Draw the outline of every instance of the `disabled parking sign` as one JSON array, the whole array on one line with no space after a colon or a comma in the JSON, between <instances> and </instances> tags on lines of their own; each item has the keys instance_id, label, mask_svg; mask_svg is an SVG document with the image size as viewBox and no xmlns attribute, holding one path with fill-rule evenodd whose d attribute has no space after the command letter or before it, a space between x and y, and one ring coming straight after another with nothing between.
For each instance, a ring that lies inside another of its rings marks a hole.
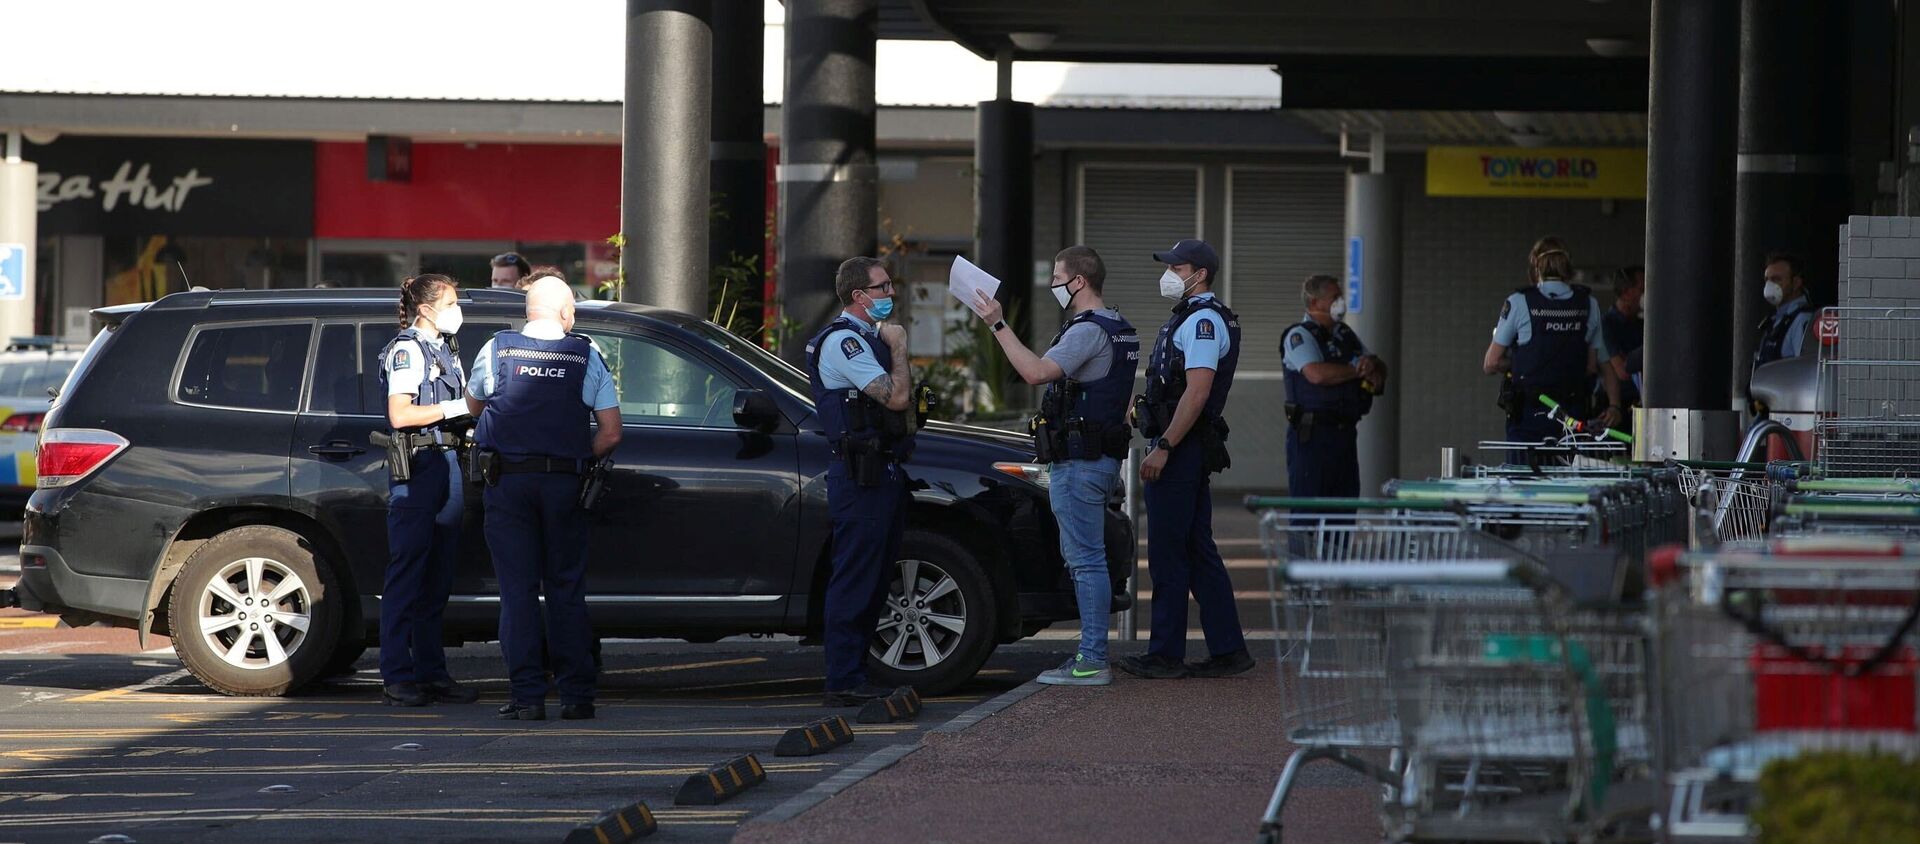
<instances>
[{"instance_id":1,"label":"disabled parking sign","mask_svg":"<svg viewBox=\"0 0 1920 844\"><path fill-rule=\"evenodd\" d=\"M12 243L0 243L0 300L24 300L26 291L25 266L26 247L22 244Z\"/></svg>"}]
</instances>

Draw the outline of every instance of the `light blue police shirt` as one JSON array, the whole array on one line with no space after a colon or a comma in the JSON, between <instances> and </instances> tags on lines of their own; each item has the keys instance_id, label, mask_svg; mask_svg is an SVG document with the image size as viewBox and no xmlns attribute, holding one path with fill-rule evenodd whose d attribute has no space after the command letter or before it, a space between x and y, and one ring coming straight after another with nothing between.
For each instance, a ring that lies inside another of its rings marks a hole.
<instances>
[{"instance_id":1,"label":"light blue police shirt","mask_svg":"<svg viewBox=\"0 0 1920 844\"><path fill-rule=\"evenodd\" d=\"M819 351L818 360L819 375L823 386L829 390L852 389L863 389L876 379L889 375L877 362L870 344L860 332L843 328L830 333L822 340L823 346ZM866 330L874 330L873 324L847 312L842 312L845 318Z\"/></svg>"},{"instance_id":2,"label":"light blue police shirt","mask_svg":"<svg viewBox=\"0 0 1920 844\"><path fill-rule=\"evenodd\" d=\"M1530 312L1524 293L1514 292L1508 297L1493 333L1493 341L1509 349L1530 341L1532 334ZM1587 325L1587 342L1603 361L1610 357L1606 347L1601 324L1601 310L1596 297L1589 296L1590 314ZM1548 299L1567 299L1573 296L1572 287L1563 281L1545 280L1539 283L1538 288Z\"/></svg>"},{"instance_id":3,"label":"light blue police shirt","mask_svg":"<svg viewBox=\"0 0 1920 844\"><path fill-rule=\"evenodd\" d=\"M1284 351L1283 364L1286 369L1298 372L1304 372L1306 366L1312 363L1325 362L1319 342L1313 337L1311 332L1301 325L1295 324L1283 337L1282 343ZM1362 341L1354 357L1348 360L1336 362L1352 365L1369 352ZM1303 316L1302 322L1312 321L1311 313Z\"/></svg>"},{"instance_id":4,"label":"light blue police shirt","mask_svg":"<svg viewBox=\"0 0 1920 844\"><path fill-rule=\"evenodd\" d=\"M582 384L582 400L596 411L619 408L619 399L608 368L596 345L591 348L587 372ZM475 366L467 385L469 396L484 401L492 395L495 387L495 368L493 361L493 339L489 338L475 357ZM540 340L563 340L566 333L555 320L530 320L521 332L530 338Z\"/></svg>"},{"instance_id":5,"label":"light blue police shirt","mask_svg":"<svg viewBox=\"0 0 1920 844\"><path fill-rule=\"evenodd\" d=\"M1231 344L1225 321L1215 310L1202 309L1192 313L1174 332L1173 345L1185 355L1185 369L1217 369L1219 360L1229 352ZM1216 298L1210 291L1189 298L1196 300Z\"/></svg>"}]
</instances>

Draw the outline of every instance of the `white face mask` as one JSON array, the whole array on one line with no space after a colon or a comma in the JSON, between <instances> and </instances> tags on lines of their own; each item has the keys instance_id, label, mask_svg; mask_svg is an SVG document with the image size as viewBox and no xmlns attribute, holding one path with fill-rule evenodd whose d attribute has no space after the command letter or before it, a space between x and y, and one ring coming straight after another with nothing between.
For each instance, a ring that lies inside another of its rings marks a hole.
<instances>
[{"instance_id":1,"label":"white face mask","mask_svg":"<svg viewBox=\"0 0 1920 844\"><path fill-rule=\"evenodd\" d=\"M1062 309L1069 307L1072 297L1068 289L1071 283L1050 287L1052 294Z\"/></svg>"},{"instance_id":2,"label":"white face mask","mask_svg":"<svg viewBox=\"0 0 1920 844\"><path fill-rule=\"evenodd\" d=\"M1195 270L1193 274L1185 278L1177 275L1170 266L1159 279L1159 294L1164 298L1177 301L1183 298L1190 287L1189 279L1198 274L1199 270Z\"/></svg>"},{"instance_id":3,"label":"white face mask","mask_svg":"<svg viewBox=\"0 0 1920 844\"><path fill-rule=\"evenodd\" d=\"M457 334L463 323L463 313L459 305L455 304L443 310L437 310L434 316L430 318L438 332L442 334Z\"/></svg>"},{"instance_id":4,"label":"white face mask","mask_svg":"<svg viewBox=\"0 0 1920 844\"><path fill-rule=\"evenodd\" d=\"M1763 296L1768 303L1777 306L1781 304L1784 296L1784 290L1777 282L1771 281L1767 281L1763 289Z\"/></svg>"},{"instance_id":5,"label":"white face mask","mask_svg":"<svg viewBox=\"0 0 1920 844\"><path fill-rule=\"evenodd\" d=\"M1347 313L1347 307L1343 298L1333 301L1329 307L1329 313L1332 318L1337 321L1341 321Z\"/></svg>"}]
</instances>

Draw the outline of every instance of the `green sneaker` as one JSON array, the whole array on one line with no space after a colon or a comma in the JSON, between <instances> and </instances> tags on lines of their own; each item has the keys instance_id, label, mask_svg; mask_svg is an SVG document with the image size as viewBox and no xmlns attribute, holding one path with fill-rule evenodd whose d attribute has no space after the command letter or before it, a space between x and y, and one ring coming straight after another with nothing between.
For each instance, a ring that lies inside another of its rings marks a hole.
<instances>
[{"instance_id":1,"label":"green sneaker","mask_svg":"<svg viewBox=\"0 0 1920 844\"><path fill-rule=\"evenodd\" d=\"M1090 662L1077 654L1057 668L1042 672L1036 679L1039 683L1049 685L1093 686L1106 685L1112 683L1112 673L1107 665Z\"/></svg>"}]
</instances>

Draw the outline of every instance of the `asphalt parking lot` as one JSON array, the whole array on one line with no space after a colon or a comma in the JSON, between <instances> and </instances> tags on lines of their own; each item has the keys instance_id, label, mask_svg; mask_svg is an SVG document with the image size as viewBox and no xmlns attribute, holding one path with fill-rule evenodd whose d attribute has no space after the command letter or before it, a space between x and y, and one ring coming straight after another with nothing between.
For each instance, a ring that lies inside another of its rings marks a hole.
<instances>
[{"instance_id":1,"label":"asphalt parking lot","mask_svg":"<svg viewBox=\"0 0 1920 844\"><path fill-rule=\"evenodd\" d=\"M974 682L951 695L927 698L916 722L855 726L854 743L813 757L775 757L772 749L784 730L829 714L855 714L819 707L821 651L789 641L608 642L596 720L564 721L512 722L496 720L493 707L505 700L504 668L494 644L473 644L449 653L454 674L484 691L479 705L401 709L380 705L373 658L363 657L356 672L285 699L243 699L213 694L191 678L169 652L138 652L128 631L30 628L11 612L0 637L0 842L84 842L119 834L135 842L314 841L561 841L572 828L611 806L643 799L657 814L660 841L727 841L745 820L780 805L889 745L918 743L921 734L1021 684L1059 660L1070 643L1043 641L1004 647ZM716 806L674 806L674 792L690 775L752 752L768 772L766 782Z\"/></svg>"}]
</instances>

